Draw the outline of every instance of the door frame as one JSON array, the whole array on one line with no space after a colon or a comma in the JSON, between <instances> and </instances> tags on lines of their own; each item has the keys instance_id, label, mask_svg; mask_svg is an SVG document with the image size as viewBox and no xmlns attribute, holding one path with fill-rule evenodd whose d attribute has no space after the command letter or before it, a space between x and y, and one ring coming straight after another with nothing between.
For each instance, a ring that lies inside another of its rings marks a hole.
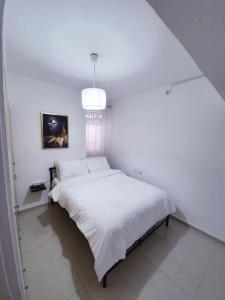
<instances>
[{"instance_id":1,"label":"door frame","mask_svg":"<svg viewBox=\"0 0 225 300\"><path fill-rule=\"evenodd\" d=\"M9 160L9 152L7 140L6 113L6 104L7 102L5 86L6 63L5 56L4 16L5 0L1 0L0 3L0 30L1 34L0 43L0 114L0 192L1 190L0 197L0 269L1 295L7 297L6 299L17 300L26 300L26 295L24 285L20 255L18 245L15 215L15 211L12 200L11 180Z\"/></svg>"}]
</instances>

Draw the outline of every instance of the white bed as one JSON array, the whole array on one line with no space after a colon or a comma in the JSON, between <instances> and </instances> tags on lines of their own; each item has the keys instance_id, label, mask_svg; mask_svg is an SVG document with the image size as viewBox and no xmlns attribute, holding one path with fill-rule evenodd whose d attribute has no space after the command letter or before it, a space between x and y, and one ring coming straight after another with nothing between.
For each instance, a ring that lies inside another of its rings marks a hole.
<instances>
[{"instance_id":1,"label":"white bed","mask_svg":"<svg viewBox=\"0 0 225 300\"><path fill-rule=\"evenodd\" d=\"M118 170L106 169L106 170L69 178L58 182L49 194L53 201L57 202L68 211L69 215L75 222L88 241L95 260L95 269L99 282L110 268L118 261L125 258L127 249L150 228L162 219L175 212L175 206L168 198L166 192L156 187L125 175L122 171Z\"/></svg>"},{"instance_id":2,"label":"white bed","mask_svg":"<svg viewBox=\"0 0 225 300\"><path fill-rule=\"evenodd\" d=\"M58 183L59 185L60 181L58 177L55 177L52 182L52 188L54 188Z\"/></svg>"}]
</instances>

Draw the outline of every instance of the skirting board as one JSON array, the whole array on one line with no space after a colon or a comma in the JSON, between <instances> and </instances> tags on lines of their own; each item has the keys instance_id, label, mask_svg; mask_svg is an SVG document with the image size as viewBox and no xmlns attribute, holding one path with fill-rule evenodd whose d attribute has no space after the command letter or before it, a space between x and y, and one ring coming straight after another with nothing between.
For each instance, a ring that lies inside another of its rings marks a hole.
<instances>
[{"instance_id":1,"label":"skirting board","mask_svg":"<svg viewBox=\"0 0 225 300\"><path fill-rule=\"evenodd\" d=\"M183 224L187 225L192 228L192 229L205 235L208 237L209 237L225 246L225 241L209 233L194 225L174 215L171 215L171 218L173 218L177 220L179 222Z\"/></svg>"},{"instance_id":2,"label":"skirting board","mask_svg":"<svg viewBox=\"0 0 225 300\"><path fill-rule=\"evenodd\" d=\"M33 203L21 206L18 208L18 212L20 212L24 211L28 209L34 208L42 205L50 203L50 198L48 198L48 200L36 202L35 204L35 202Z\"/></svg>"}]
</instances>

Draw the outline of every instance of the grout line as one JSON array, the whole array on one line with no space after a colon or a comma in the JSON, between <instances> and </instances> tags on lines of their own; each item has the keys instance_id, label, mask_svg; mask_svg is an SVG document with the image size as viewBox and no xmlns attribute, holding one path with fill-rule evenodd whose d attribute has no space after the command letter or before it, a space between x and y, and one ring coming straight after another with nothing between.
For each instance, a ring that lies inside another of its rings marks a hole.
<instances>
[{"instance_id":1,"label":"grout line","mask_svg":"<svg viewBox=\"0 0 225 300\"><path fill-rule=\"evenodd\" d=\"M168 279L180 289L183 290L183 291L185 294L193 299L194 299L194 295L193 295L185 290L185 288L183 287L178 283L171 277L167 274L159 267L158 266L159 271L165 275Z\"/></svg>"},{"instance_id":2,"label":"grout line","mask_svg":"<svg viewBox=\"0 0 225 300\"><path fill-rule=\"evenodd\" d=\"M187 296L191 297L191 299L195 299L194 298L196 294L196 292L195 291L193 296L190 292L189 292L183 287L178 283L171 277L161 269L160 265L157 265L152 259L145 255L144 251L143 253L142 253L144 257L154 265L157 269L158 270L162 273L174 284L184 292ZM169 250L172 250L173 248L171 245L166 243L166 247L167 246ZM184 222L179 222L182 223L186 225L189 225ZM152 258L153 257L157 254L153 254ZM157 230L156 233L157 235ZM214 246L215 248L215 243ZM210 257L209 260L211 257L210 255ZM208 265L208 262L207 263ZM200 281L201 283L201 280Z\"/></svg>"},{"instance_id":3,"label":"grout line","mask_svg":"<svg viewBox=\"0 0 225 300\"><path fill-rule=\"evenodd\" d=\"M204 271L202 275L202 278L201 278L195 294L194 296L196 296L199 290L205 276L208 270L208 268L209 264L212 259L213 255L215 254L216 248L216 244L214 244L214 249L211 254L207 263L206 264L205 270Z\"/></svg>"},{"instance_id":4,"label":"grout line","mask_svg":"<svg viewBox=\"0 0 225 300\"><path fill-rule=\"evenodd\" d=\"M205 270L204 270L201 278L199 281L199 283L194 295L189 294L189 293L172 278L167 274L160 268L160 264L159 266L153 261L149 258L143 253L144 256L148 259L165 275L175 284L181 288L187 295L194 299L194 296L195 298L197 294L207 271L208 267L209 264L215 252L216 248L216 243L221 244L221 241L216 238L193 226L180 219L173 216L172 216L177 222L185 225L190 227L192 229L197 232L199 232L211 239L213 242L213 248L212 252L209 257L208 261L206 263ZM169 248L172 246L168 245ZM223 240L222 243L223 245ZM157 235L157 232L156 233Z\"/></svg>"},{"instance_id":5,"label":"grout line","mask_svg":"<svg viewBox=\"0 0 225 300\"><path fill-rule=\"evenodd\" d=\"M178 222L184 224L192 229L205 235L214 241L212 253L211 253L207 262L204 270L194 295L189 294L183 287L161 269L160 265L158 265L152 261L152 259L145 255L144 250L139 253L155 266L157 270L163 274L174 284L180 289L184 291L185 294L193 299L197 294L199 290L203 280L207 272L210 261L211 261L216 249L216 242L218 242L218 244L224 244L225 246L225 242L219 240L215 237L205 232L198 228L197 228L174 216L171 217L176 220ZM22 253L22 250L21 252L21 256L28 254L32 251L34 251L43 246L48 244L58 236L53 232L51 232L47 231L46 234L51 238L46 241L44 241L37 246L33 249L29 249ZM80 288L76 290L76 292L68 297L68 300L74 295L78 294L82 289L84 289L88 295L90 297L89 293L86 288L91 282L95 280L94 276L85 282L81 277L79 273L75 267L74 270L78 274L80 279L82 283ZM70 256L70 253L68 251L67 247L65 247L65 250L68 256ZM172 249L170 244L167 244L167 247ZM157 231L156 230L156 235L161 239L162 237L157 235ZM151 257L153 257L157 254L155 254ZM74 267L73 263L71 266ZM21 243L21 245L23 241L22 239ZM66 235L68 238L69 236Z\"/></svg>"},{"instance_id":6,"label":"grout line","mask_svg":"<svg viewBox=\"0 0 225 300\"><path fill-rule=\"evenodd\" d=\"M178 287L178 288L183 290L185 294L193 299L194 296L192 295L183 288L183 287L167 274L160 268L160 265L158 265L153 261L152 260L152 259L146 256L144 252L143 255L143 256L156 267L156 270L160 271L162 273L174 284ZM170 248L169 244L168 247Z\"/></svg>"},{"instance_id":7,"label":"grout line","mask_svg":"<svg viewBox=\"0 0 225 300\"><path fill-rule=\"evenodd\" d=\"M86 287L87 285L93 281L94 281L94 279L91 281L83 287L84 290L88 296L88 299L91 300L92 300L92 298L87 288ZM102 287L101 286L101 288L102 288Z\"/></svg>"},{"instance_id":8,"label":"grout line","mask_svg":"<svg viewBox=\"0 0 225 300\"><path fill-rule=\"evenodd\" d=\"M58 235L53 232L49 232L48 230L44 233L48 238L32 249L28 249L28 250L22 252L22 249L20 249L22 259L24 268L25 267L28 268L30 267L24 263L24 258L28 253L28 255L34 251L46 245L47 245L53 241L58 239ZM81 286L76 290L76 294L78 292L93 280L94 280L94 276L86 281L87 280L83 280L78 269L76 268L74 264L71 263L71 266L77 274L81 282ZM65 233L67 234L63 237L63 243L65 246L64 250L67 254L68 257L71 257L70 253L68 250L68 243L69 233ZM23 239L22 238L21 245L23 241ZM69 296L72 297L73 295L73 294Z\"/></svg>"},{"instance_id":9,"label":"grout line","mask_svg":"<svg viewBox=\"0 0 225 300\"><path fill-rule=\"evenodd\" d=\"M21 254L22 257L27 254L28 254L33 251L38 249L43 246L48 244L57 236L54 236L49 233L48 234L48 239L45 239L47 240L40 243L40 244L33 248L25 250L26 251L22 251L22 246L20 250ZM22 245L23 243L23 239L22 237L21 244Z\"/></svg>"},{"instance_id":10,"label":"grout line","mask_svg":"<svg viewBox=\"0 0 225 300\"><path fill-rule=\"evenodd\" d=\"M143 254L145 258L149 261L156 267L156 271L158 270L160 272L164 275L174 284L180 289L183 290L183 291L185 294L193 299L193 295L189 294L190 293L186 291L183 287L167 274L160 268L160 265L158 265L144 254Z\"/></svg>"}]
</instances>

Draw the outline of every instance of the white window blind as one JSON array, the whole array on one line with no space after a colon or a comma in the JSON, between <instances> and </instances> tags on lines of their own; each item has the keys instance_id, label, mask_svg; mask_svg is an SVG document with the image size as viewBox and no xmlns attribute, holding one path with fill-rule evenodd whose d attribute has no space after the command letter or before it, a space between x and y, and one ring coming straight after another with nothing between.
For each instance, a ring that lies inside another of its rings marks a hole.
<instances>
[{"instance_id":1,"label":"white window blind","mask_svg":"<svg viewBox=\"0 0 225 300\"><path fill-rule=\"evenodd\" d=\"M94 156L100 156L104 155L105 135L104 116L104 112L102 111L87 111L86 114L86 155L87 157Z\"/></svg>"}]
</instances>

